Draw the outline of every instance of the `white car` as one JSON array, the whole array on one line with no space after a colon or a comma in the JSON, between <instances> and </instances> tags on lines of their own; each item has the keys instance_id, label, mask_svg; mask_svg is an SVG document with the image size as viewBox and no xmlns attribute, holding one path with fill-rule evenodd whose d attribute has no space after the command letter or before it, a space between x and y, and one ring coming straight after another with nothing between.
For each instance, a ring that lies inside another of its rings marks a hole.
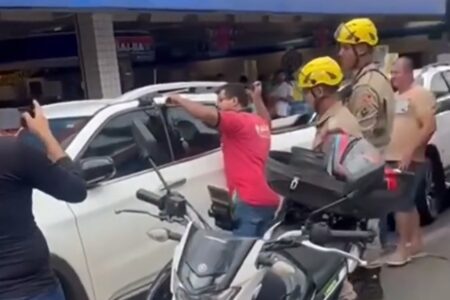
<instances>
[{"instance_id":1,"label":"white car","mask_svg":"<svg viewBox=\"0 0 450 300\"><path fill-rule=\"evenodd\" d=\"M190 99L213 105L216 100L215 89L224 84L219 82L186 82L154 85L129 92L116 99L68 102L44 106L53 131L71 157L82 165L90 185L87 199L81 204L69 204L55 200L40 192L35 191L34 212L38 223L48 241L53 266L61 282L68 300L108 300L129 299L145 291L156 274L172 256L174 245L170 243L160 244L149 239L146 233L149 229L160 226L158 221L145 215L127 214L116 215L116 211L124 209L143 209L155 212L153 208L135 198L135 193L140 187L162 194L165 190L148 162L139 157L131 132L132 121L138 119L147 124L155 139L152 156L171 187L186 196L188 200L206 215L210 202L206 185L225 187L222 159L217 132L191 117L179 107L161 107L166 92L181 91ZM293 146L311 148L315 132L308 119L295 116L273 121L272 150L289 150ZM429 149L438 149L432 158L436 183L440 181L439 172L442 168L439 156L450 151L438 132L435 137L436 145ZM425 206L432 210L435 202L424 200ZM448 130L449 126L443 128L439 120L439 129Z\"/></svg>"},{"instance_id":2,"label":"white car","mask_svg":"<svg viewBox=\"0 0 450 300\"><path fill-rule=\"evenodd\" d=\"M136 199L135 193L140 187L162 194L165 190L149 164L139 156L131 132L132 121L138 119L144 122L155 137L152 156L171 187L181 193L206 215L210 202L206 184L225 187L219 137L217 131L192 118L179 107L162 108L163 94L175 90L184 92L189 98L211 104L216 102L215 89L224 83L210 82L187 82L155 85L131 91L116 99L68 102L43 106L50 121L51 127L58 140L63 144L68 155L81 164L90 186L87 199L81 204L70 204L55 200L43 193L36 191L34 195L34 211L36 219L48 242L53 266L62 284L68 300L96 299L101 300L129 299L145 290L155 275L172 256L174 244L169 243L161 244L148 239L146 231L159 225L155 219L144 215L128 214L115 214L120 209L142 209L152 211L152 207ZM314 126L299 130L300 126L295 126L296 118L274 121L273 149L289 150L293 144L310 148L315 133ZM33 137L28 136L30 143L38 143Z\"/></svg>"}]
</instances>

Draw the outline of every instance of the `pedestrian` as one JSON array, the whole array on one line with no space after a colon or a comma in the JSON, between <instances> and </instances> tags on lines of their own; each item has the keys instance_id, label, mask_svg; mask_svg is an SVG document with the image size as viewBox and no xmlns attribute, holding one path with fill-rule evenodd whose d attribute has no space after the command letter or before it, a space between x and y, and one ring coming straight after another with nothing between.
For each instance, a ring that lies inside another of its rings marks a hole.
<instances>
[{"instance_id":1,"label":"pedestrian","mask_svg":"<svg viewBox=\"0 0 450 300\"><path fill-rule=\"evenodd\" d=\"M305 93L306 100L314 109L318 116L318 120L316 123L317 132L313 144L313 149L321 151L321 146L326 135L332 132L341 130L355 137L362 137L362 132L357 119L352 114L343 104L338 93L338 89L343 79L343 73L338 63L330 57L319 57L307 63L301 70L298 80L298 84Z\"/></svg>"},{"instance_id":2,"label":"pedestrian","mask_svg":"<svg viewBox=\"0 0 450 300\"><path fill-rule=\"evenodd\" d=\"M0 131L0 274L0 299L17 300L65 300L60 284L51 268L49 251L45 238L35 222L32 211L32 195L33 189L38 189L58 199L73 203L83 201L87 196L86 185L72 161L65 153L49 129L49 125L38 102L34 102L34 118L28 113L23 114L27 129L38 137L45 146L45 153L26 144L17 137L21 129L12 131Z\"/></svg>"},{"instance_id":3,"label":"pedestrian","mask_svg":"<svg viewBox=\"0 0 450 300\"><path fill-rule=\"evenodd\" d=\"M275 109L275 118L284 117L288 117L289 113L290 104L293 98L293 87L287 80L286 74L283 70L279 70L275 75L275 80L270 96L271 102Z\"/></svg>"},{"instance_id":4,"label":"pedestrian","mask_svg":"<svg viewBox=\"0 0 450 300\"><path fill-rule=\"evenodd\" d=\"M408 194L401 199L403 203L395 214L396 228L398 235L397 249L387 260L388 265L395 266L401 266L406 264L413 258L421 255L423 244L419 215L415 203L417 197L423 196L423 185L427 168L425 152L428 143L436 129L435 109L436 100L433 94L419 85L415 84L413 72L413 63L411 59L402 56L394 64L391 73L392 84L396 89L396 115L394 120L391 141L386 151L386 160L393 166L414 174L408 184Z\"/></svg>"},{"instance_id":5,"label":"pedestrian","mask_svg":"<svg viewBox=\"0 0 450 300\"><path fill-rule=\"evenodd\" d=\"M369 18L356 18L340 25L335 32L335 38L339 45L339 56L341 67L345 73L350 74L349 85L341 91L344 101L351 112L358 120L364 137L383 153L390 141L394 114L394 92L387 77L374 62L374 50L379 41L377 28ZM358 292L363 299L381 299L383 295L379 274L382 268L376 268L369 270L358 268L351 278L356 282L361 282L362 287ZM386 226L379 225L381 241L386 233L382 231ZM380 216L381 222L386 222L387 216ZM367 295L367 291L371 291L371 295Z\"/></svg>"},{"instance_id":6,"label":"pedestrian","mask_svg":"<svg viewBox=\"0 0 450 300\"><path fill-rule=\"evenodd\" d=\"M313 144L313 149L321 152L324 139L329 133L341 131L355 137L362 137L363 134L358 121L354 115L343 105L338 93L338 89L344 77L341 69L338 63L330 57L321 57L313 60L306 64L302 69L299 75L298 84L304 91L306 100L314 109L318 116L318 120L316 124L317 132ZM356 299L356 294L349 282L345 279L340 297L345 300Z\"/></svg>"},{"instance_id":7,"label":"pedestrian","mask_svg":"<svg viewBox=\"0 0 450 300\"><path fill-rule=\"evenodd\" d=\"M260 85L256 90L254 100L256 114L245 111L249 103L249 98L244 86L240 84L227 84L218 90L218 109L207 106L185 99L178 95L171 95L167 103L171 105L177 105L185 109L188 113L209 125L217 127L221 136L225 175L229 191L234 203L234 217L237 225L233 233L238 236L261 237L274 219L281 198L271 190L266 180L265 173L266 162L269 154L271 137L270 122L270 117L260 97Z\"/></svg>"},{"instance_id":8,"label":"pedestrian","mask_svg":"<svg viewBox=\"0 0 450 300\"><path fill-rule=\"evenodd\" d=\"M301 85L295 84L297 83L299 74L296 74L291 77L293 77L292 86L293 87L292 98L289 109L289 115L309 115L311 114L313 109L312 108L310 104L306 101L305 102L304 92L300 86Z\"/></svg>"},{"instance_id":9,"label":"pedestrian","mask_svg":"<svg viewBox=\"0 0 450 300\"><path fill-rule=\"evenodd\" d=\"M361 18L349 21L340 25L335 34L336 41L339 43L339 57L341 66L343 70L351 75L349 88L347 90L349 94L343 95L346 105L359 121L365 138L380 150L384 150L389 143L391 134L394 114L394 92L387 77L374 62L374 53L375 47L378 43L378 34L377 29L371 19Z\"/></svg>"}]
</instances>

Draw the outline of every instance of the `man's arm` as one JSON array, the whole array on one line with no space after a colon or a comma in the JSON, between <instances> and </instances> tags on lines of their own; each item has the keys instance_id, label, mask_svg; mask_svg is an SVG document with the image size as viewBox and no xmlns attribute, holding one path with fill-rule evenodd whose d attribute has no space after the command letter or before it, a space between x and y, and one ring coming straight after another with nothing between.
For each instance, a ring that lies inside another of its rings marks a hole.
<instances>
[{"instance_id":1,"label":"man's arm","mask_svg":"<svg viewBox=\"0 0 450 300\"><path fill-rule=\"evenodd\" d=\"M21 168L22 177L26 179L29 184L35 188L44 192L56 198L64 201L74 203L81 202L87 197L87 189L86 184L80 173L79 169L75 165L69 157L63 156L54 162L47 158L52 156L50 152L46 155L40 151L30 146L20 143L19 145L18 154L21 158L22 163Z\"/></svg>"},{"instance_id":2,"label":"man's arm","mask_svg":"<svg viewBox=\"0 0 450 300\"><path fill-rule=\"evenodd\" d=\"M376 125L380 102L379 95L368 86L364 85L356 88L352 93L347 106L351 113L355 116L358 121L360 125L363 136L371 140Z\"/></svg>"},{"instance_id":3,"label":"man's arm","mask_svg":"<svg viewBox=\"0 0 450 300\"><path fill-rule=\"evenodd\" d=\"M171 95L169 99L168 99L166 103L180 106L186 110L190 114L194 117L200 120L209 125L214 127L218 126L219 120L219 114L217 109L215 108L200 104L184 98L178 95Z\"/></svg>"},{"instance_id":4,"label":"man's arm","mask_svg":"<svg viewBox=\"0 0 450 300\"><path fill-rule=\"evenodd\" d=\"M427 91L423 96L418 99L412 99L411 103L417 118L421 125L417 138L413 146L414 151L422 146L427 144L436 130L435 105L436 102L433 95Z\"/></svg>"},{"instance_id":5,"label":"man's arm","mask_svg":"<svg viewBox=\"0 0 450 300\"><path fill-rule=\"evenodd\" d=\"M251 93L252 98L255 108L257 114L268 122L269 126L271 126L271 117L263 101L262 96L262 86L260 82L255 82L253 86L254 86L254 90Z\"/></svg>"}]
</instances>

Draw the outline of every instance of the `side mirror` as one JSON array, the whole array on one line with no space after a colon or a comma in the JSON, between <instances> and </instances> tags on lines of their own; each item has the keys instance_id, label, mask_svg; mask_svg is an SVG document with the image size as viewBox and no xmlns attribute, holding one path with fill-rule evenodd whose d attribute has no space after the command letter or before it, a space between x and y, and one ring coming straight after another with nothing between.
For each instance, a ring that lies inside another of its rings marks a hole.
<instances>
[{"instance_id":1,"label":"side mirror","mask_svg":"<svg viewBox=\"0 0 450 300\"><path fill-rule=\"evenodd\" d=\"M88 186L90 187L99 183L110 179L114 177L116 173L116 169L112 158L108 157L90 157L92 158L87 158L80 161L81 168L83 176L86 181Z\"/></svg>"},{"instance_id":2,"label":"side mirror","mask_svg":"<svg viewBox=\"0 0 450 300\"><path fill-rule=\"evenodd\" d=\"M170 240L176 241L180 241L182 237L181 235L175 232L173 232L165 228L154 228L156 229L148 230L147 235L153 240L162 243L167 241Z\"/></svg>"}]
</instances>

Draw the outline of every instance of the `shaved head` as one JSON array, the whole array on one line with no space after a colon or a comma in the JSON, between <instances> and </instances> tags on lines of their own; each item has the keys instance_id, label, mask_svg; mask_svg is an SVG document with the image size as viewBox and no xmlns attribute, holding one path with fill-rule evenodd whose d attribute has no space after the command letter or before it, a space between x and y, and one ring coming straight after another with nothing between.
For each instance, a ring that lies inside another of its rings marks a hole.
<instances>
[{"instance_id":1,"label":"shaved head","mask_svg":"<svg viewBox=\"0 0 450 300\"><path fill-rule=\"evenodd\" d=\"M411 58L404 56L397 59L396 64L397 64L406 72L413 72L414 70L414 64Z\"/></svg>"},{"instance_id":2,"label":"shaved head","mask_svg":"<svg viewBox=\"0 0 450 300\"><path fill-rule=\"evenodd\" d=\"M391 75L391 82L394 88L400 92L406 91L411 87L414 82L414 73L413 75L414 67L414 63L410 58L406 57L401 57L396 60L392 68Z\"/></svg>"}]
</instances>

